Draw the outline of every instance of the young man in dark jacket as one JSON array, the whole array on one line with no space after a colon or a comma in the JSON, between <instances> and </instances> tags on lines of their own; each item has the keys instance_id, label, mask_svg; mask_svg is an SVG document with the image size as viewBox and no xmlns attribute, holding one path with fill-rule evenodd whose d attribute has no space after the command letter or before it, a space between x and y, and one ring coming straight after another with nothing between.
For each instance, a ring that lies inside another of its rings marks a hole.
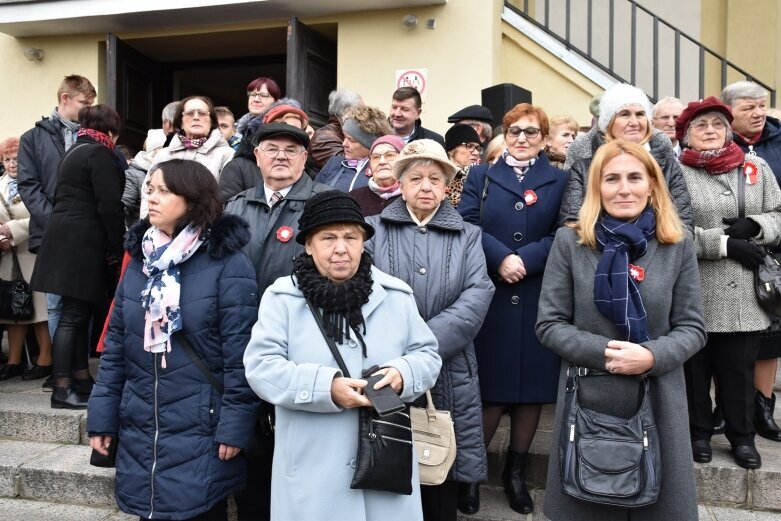
<instances>
[{"instance_id":1,"label":"young man in dark jacket","mask_svg":"<svg viewBox=\"0 0 781 521\"><path fill-rule=\"evenodd\" d=\"M393 93L389 119L391 125L396 135L404 139L405 144L418 139L431 139L437 142L444 147L445 144L443 136L437 133L423 127L419 118L422 111L422 101L419 92L414 87L400 87Z\"/></svg>"}]
</instances>

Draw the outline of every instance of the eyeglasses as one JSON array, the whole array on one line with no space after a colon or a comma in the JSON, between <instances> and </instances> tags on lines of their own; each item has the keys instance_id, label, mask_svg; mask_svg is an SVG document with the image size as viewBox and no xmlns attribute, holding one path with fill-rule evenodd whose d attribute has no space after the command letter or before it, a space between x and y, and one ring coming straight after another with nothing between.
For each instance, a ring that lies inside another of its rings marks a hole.
<instances>
[{"instance_id":1,"label":"eyeglasses","mask_svg":"<svg viewBox=\"0 0 781 521\"><path fill-rule=\"evenodd\" d=\"M256 98L261 99L265 99L272 98L272 95L266 92L256 92L252 91L254 92L247 92L247 96L249 99Z\"/></svg>"},{"instance_id":2,"label":"eyeglasses","mask_svg":"<svg viewBox=\"0 0 781 521\"><path fill-rule=\"evenodd\" d=\"M398 157L398 153L395 151L389 151L382 153L374 153L370 155L370 162L379 162L382 157L389 163L393 161Z\"/></svg>"},{"instance_id":3,"label":"eyeglasses","mask_svg":"<svg viewBox=\"0 0 781 521\"><path fill-rule=\"evenodd\" d=\"M539 135L541 131L540 128L532 127L521 128L517 126L510 126L507 130L507 134L512 137L515 138L519 137L522 132L527 138L533 138Z\"/></svg>"},{"instance_id":4,"label":"eyeglasses","mask_svg":"<svg viewBox=\"0 0 781 521\"><path fill-rule=\"evenodd\" d=\"M707 121L701 121L693 125L692 124L692 128L699 132L705 132L710 125L715 131L720 131L725 130L726 126L723 121L717 119L709 122Z\"/></svg>"},{"instance_id":5,"label":"eyeglasses","mask_svg":"<svg viewBox=\"0 0 781 521\"><path fill-rule=\"evenodd\" d=\"M281 148L274 146L270 146L265 148L259 148L267 157L272 158L276 158L281 150L287 159L293 159L299 156L303 151L303 149L293 147Z\"/></svg>"},{"instance_id":6,"label":"eyeglasses","mask_svg":"<svg viewBox=\"0 0 781 521\"><path fill-rule=\"evenodd\" d=\"M16 157L4 157L3 160L4 163L18 163L18 158Z\"/></svg>"},{"instance_id":7,"label":"eyeglasses","mask_svg":"<svg viewBox=\"0 0 781 521\"><path fill-rule=\"evenodd\" d=\"M483 150L482 146L476 143L461 143L461 146L464 146L467 150L467 151L471 153L476 151L478 154L482 154Z\"/></svg>"},{"instance_id":8,"label":"eyeglasses","mask_svg":"<svg viewBox=\"0 0 781 521\"><path fill-rule=\"evenodd\" d=\"M182 113L183 117L190 118L199 117L203 118L210 117L210 113L208 111L194 110L190 110Z\"/></svg>"}]
</instances>

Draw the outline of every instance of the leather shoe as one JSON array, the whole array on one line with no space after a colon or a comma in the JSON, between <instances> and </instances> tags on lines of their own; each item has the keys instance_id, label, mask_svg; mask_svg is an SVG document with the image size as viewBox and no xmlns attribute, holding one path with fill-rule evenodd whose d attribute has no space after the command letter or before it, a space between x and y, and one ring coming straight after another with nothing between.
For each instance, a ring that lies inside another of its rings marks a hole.
<instances>
[{"instance_id":1,"label":"leather shoe","mask_svg":"<svg viewBox=\"0 0 781 521\"><path fill-rule=\"evenodd\" d=\"M692 452L694 461L700 463L707 463L711 462L712 458L712 450L711 445L709 440L692 440Z\"/></svg>"},{"instance_id":2,"label":"leather shoe","mask_svg":"<svg viewBox=\"0 0 781 521\"><path fill-rule=\"evenodd\" d=\"M474 482L460 482L458 485L458 508L462 513L470 515L477 513L480 508L480 500L479 491L480 483Z\"/></svg>"},{"instance_id":3,"label":"leather shoe","mask_svg":"<svg viewBox=\"0 0 781 521\"><path fill-rule=\"evenodd\" d=\"M51 364L47 366L42 366L35 364L31 369L24 371L22 376L22 380L27 381L45 378L52 374L53 368Z\"/></svg>"},{"instance_id":4,"label":"leather shoe","mask_svg":"<svg viewBox=\"0 0 781 521\"><path fill-rule=\"evenodd\" d=\"M68 386L67 388L55 387L50 399L51 408L64 409L86 409L88 404L88 400L81 396L73 390L72 386Z\"/></svg>"},{"instance_id":5,"label":"leather shoe","mask_svg":"<svg viewBox=\"0 0 781 521\"><path fill-rule=\"evenodd\" d=\"M42 391L47 392L52 392L54 388L54 382L55 378L54 378L53 374L49 375L42 385Z\"/></svg>"},{"instance_id":6,"label":"leather shoe","mask_svg":"<svg viewBox=\"0 0 781 521\"><path fill-rule=\"evenodd\" d=\"M758 469L762 466L761 458L754 445L739 445L732 448L732 452L735 462L741 467L748 469Z\"/></svg>"},{"instance_id":7,"label":"leather shoe","mask_svg":"<svg viewBox=\"0 0 781 521\"><path fill-rule=\"evenodd\" d=\"M22 364L7 364L0 369L0 381L4 381L22 375L24 371Z\"/></svg>"},{"instance_id":8,"label":"leather shoe","mask_svg":"<svg viewBox=\"0 0 781 521\"><path fill-rule=\"evenodd\" d=\"M755 389L754 425L756 433L765 438L777 442L781 442L781 429L776 423L774 419L774 414L776 399L775 393L771 393L771 397L765 397L761 391Z\"/></svg>"}]
</instances>

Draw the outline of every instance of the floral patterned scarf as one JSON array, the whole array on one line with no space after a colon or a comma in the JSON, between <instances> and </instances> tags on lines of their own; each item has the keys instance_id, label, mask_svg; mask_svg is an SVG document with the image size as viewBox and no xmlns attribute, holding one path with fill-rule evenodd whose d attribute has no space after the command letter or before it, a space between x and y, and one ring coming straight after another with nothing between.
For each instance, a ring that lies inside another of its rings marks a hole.
<instances>
[{"instance_id":1,"label":"floral patterned scarf","mask_svg":"<svg viewBox=\"0 0 781 521\"><path fill-rule=\"evenodd\" d=\"M152 225L145 233L142 241L143 263L143 273L149 277L141 296L141 303L145 311L144 350L154 353L164 352L161 367L166 368L165 353L171 351L171 338L174 333L182 328L182 319L180 311L180 270L179 265L191 257L203 243L200 229L188 226L173 239L168 235Z\"/></svg>"}]
</instances>

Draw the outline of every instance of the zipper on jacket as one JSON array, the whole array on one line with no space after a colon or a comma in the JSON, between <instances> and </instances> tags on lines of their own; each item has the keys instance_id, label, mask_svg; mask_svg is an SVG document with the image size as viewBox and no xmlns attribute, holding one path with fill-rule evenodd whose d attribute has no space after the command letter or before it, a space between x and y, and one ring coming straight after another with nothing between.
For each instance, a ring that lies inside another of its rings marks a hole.
<instances>
[{"instance_id":1,"label":"zipper on jacket","mask_svg":"<svg viewBox=\"0 0 781 521\"><path fill-rule=\"evenodd\" d=\"M404 429L408 431L409 431L413 430L409 427L382 420L378 420L372 419L372 422L378 424L386 425L392 427L400 429Z\"/></svg>"},{"instance_id":2,"label":"zipper on jacket","mask_svg":"<svg viewBox=\"0 0 781 521\"><path fill-rule=\"evenodd\" d=\"M386 435L379 435L380 439L383 441L383 445L385 445L384 440L389 440L393 441L407 444L412 445L412 441L398 438Z\"/></svg>"},{"instance_id":3,"label":"zipper on jacket","mask_svg":"<svg viewBox=\"0 0 781 521\"><path fill-rule=\"evenodd\" d=\"M470 381L473 377L472 369L470 365L468 356L466 352L467 351L462 352L462 353L464 357L468 374Z\"/></svg>"},{"instance_id":4,"label":"zipper on jacket","mask_svg":"<svg viewBox=\"0 0 781 521\"><path fill-rule=\"evenodd\" d=\"M152 519L154 514L154 506L153 506L155 490L154 481L154 474L156 469L157 457L157 446L159 434L158 401L158 382L157 359L157 354L155 354L153 359L154 369L154 407L155 431L153 445L153 462L150 475L150 485L151 489L150 500L150 512L149 519Z\"/></svg>"},{"instance_id":5,"label":"zipper on jacket","mask_svg":"<svg viewBox=\"0 0 781 521\"><path fill-rule=\"evenodd\" d=\"M643 442L644 454L646 462L646 466L650 481L655 485L656 481L655 471L653 465L651 452L649 448L648 441L647 431L644 431L643 436Z\"/></svg>"}]
</instances>

